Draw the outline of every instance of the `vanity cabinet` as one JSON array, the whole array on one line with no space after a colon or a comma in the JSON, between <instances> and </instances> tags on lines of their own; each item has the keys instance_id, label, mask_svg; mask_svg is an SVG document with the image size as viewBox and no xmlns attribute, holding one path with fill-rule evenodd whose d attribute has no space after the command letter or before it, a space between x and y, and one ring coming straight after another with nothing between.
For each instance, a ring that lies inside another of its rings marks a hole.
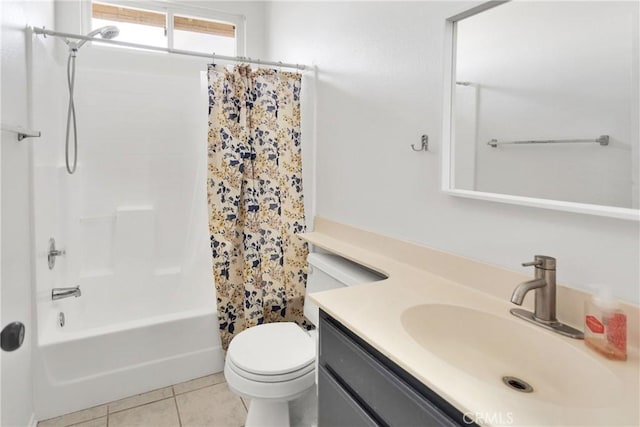
<instances>
[{"instance_id":1,"label":"vanity cabinet","mask_svg":"<svg viewBox=\"0 0 640 427\"><path fill-rule=\"evenodd\" d=\"M318 427L399 426L446 426L475 425L459 411L427 387L322 310L320 316L320 342L318 376L319 399L318 404Z\"/></svg>"}]
</instances>

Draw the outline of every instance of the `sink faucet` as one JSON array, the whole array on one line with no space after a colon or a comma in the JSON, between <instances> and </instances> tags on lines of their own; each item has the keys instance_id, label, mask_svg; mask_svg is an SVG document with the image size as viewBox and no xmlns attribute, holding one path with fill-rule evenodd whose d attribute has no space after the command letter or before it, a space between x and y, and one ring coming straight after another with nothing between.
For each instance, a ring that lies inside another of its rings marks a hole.
<instances>
[{"instance_id":1,"label":"sink faucet","mask_svg":"<svg viewBox=\"0 0 640 427\"><path fill-rule=\"evenodd\" d=\"M520 283L516 288L513 293L511 298L511 302L518 305L522 305L525 295L530 291L536 289L541 289L547 285L547 281L542 278L538 279L535 279ZM537 293L536 295L536 300L538 300Z\"/></svg>"},{"instance_id":2,"label":"sink faucet","mask_svg":"<svg viewBox=\"0 0 640 427\"><path fill-rule=\"evenodd\" d=\"M511 302L517 305L522 305L526 295L530 290L535 290L535 304L533 313L522 309L510 309L511 314L530 322L568 337L579 339L583 338L582 332L558 321L556 317L556 259L552 257L541 255L536 255L533 262L522 263L522 266L535 266L535 279L520 283L515 289L511 298Z\"/></svg>"},{"instance_id":3,"label":"sink faucet","mask_svg":"<svg viewBox=\"0 0 640 427\"><path fill-rule=\"evenodd\" d=\"M81 297L81 291L79 286L74 287L60 288L53 288L51 295L53 300L57 300L65 298L74 297Z\"/></svg>"},{"instance_id":4,"label":"sink faucet","mask_svg":"<svg viewBox=\"0 0 640 427\"><path fill-rule=\"evenodd\" d=\"M511 298L511 302L517 305L522 305L525 296L530 290L535 290L535 306L534 317L543 322L556 322L556 259L548 256L536 255L533 262L522 263L522 266L535 266L535 279L519 284L514 291Z\"/></svg>"}]
</instances>

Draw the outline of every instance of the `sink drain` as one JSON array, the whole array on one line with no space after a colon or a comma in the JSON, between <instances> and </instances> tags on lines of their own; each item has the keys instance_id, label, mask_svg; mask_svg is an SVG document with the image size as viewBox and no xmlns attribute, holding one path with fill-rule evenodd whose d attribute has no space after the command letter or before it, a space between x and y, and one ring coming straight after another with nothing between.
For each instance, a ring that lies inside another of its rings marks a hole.
<instances>
[{"instance_id":1,"label":"sink drain","mask_svg":"<svg viewBox=\"0 0 640 427\"><path fill-rule=\"evenodd\" d=\"M530 393L534 390L532 386L525 381L515 377L509 376L503 376L502 381L509 387L517 391L525 393Z\"/></svg>"}]
</instances>

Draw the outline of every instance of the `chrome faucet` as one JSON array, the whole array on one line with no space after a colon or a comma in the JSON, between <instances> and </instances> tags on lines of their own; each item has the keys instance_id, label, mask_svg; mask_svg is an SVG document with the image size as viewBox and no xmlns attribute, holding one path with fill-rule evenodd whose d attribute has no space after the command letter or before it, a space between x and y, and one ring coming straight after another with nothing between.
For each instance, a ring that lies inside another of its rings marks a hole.
<instances>
[{"instance_id":1,"label":"chrome faucet","mask_svg":"<svg viewBox=\"0 0 640 427\"><path fill-rule=\"evenodd\" d=\"M511 302L517 305L522 305L526 295L530 290L535 290L535 304L533 313L522 309L511 309L510 312L515 316L565 336L577 339L583 339L583 332L559 322L556 317L556 259L552 257L540 255L536 255L533 262L522 263L522 266L535 266L535 278L519 284L514 291L511 298Z\"/></svg>"},{"instance_id":2,"label":"chrome faucet","mask_svg":"<svg viewBox=\"0 0 640 427\"><path fill-rule=\"evenodd\" d=\"M81 291L79 286L74 287L60 288L53 288L51 294L52 300L57 300L65 298L74 297L81 297Z\"/></svg>"}]
</instances>

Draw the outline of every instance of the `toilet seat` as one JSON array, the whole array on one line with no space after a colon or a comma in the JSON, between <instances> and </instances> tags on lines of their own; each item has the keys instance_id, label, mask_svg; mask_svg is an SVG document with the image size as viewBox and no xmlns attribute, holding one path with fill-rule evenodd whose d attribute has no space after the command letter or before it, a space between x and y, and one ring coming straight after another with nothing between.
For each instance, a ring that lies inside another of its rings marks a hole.
<instances>
[{"instance_id":1,"label":"toilet seat","mask_svg":"<svg viewBox=\"0 0 640 427\"><path fill-rule=\"evenodd\" d=\"M269 383L284 382L296 379L314 370L315 368L315 361L313 361L303 368L289 372L280 374L257 374L253 372L247 371L237 366L230 357L226 362L233 371L244 378L255 381Z\"/></svg>"},{"instance_id":2,"label":"toilet seat","mask_svg":"<svg viewBox=\"0 0 640 427\"><path fill-rule=\"evenodd\" d=\"M284 381L301 376L313 369L316 356L315 340L294 322L281 322L260 325L247 329L236 336L230 343L227 354L227 359L238 374L257 381L270 382Z\"/></svg>"},{"instance_id":3,"label":"toilet seat","mask_svg":"<svg viewBox=\"0 0 640 427\"><path fill-rule=\"evenodd\" d=\"M315 384L316 343L314 339L295 323L289 322L282 322L255 326L240 333L231 342L228 348L224 370L228 385L232 391L251 399L266 399L274 401L288 401L302 394Z\"/></svg>"}]
</instances>

